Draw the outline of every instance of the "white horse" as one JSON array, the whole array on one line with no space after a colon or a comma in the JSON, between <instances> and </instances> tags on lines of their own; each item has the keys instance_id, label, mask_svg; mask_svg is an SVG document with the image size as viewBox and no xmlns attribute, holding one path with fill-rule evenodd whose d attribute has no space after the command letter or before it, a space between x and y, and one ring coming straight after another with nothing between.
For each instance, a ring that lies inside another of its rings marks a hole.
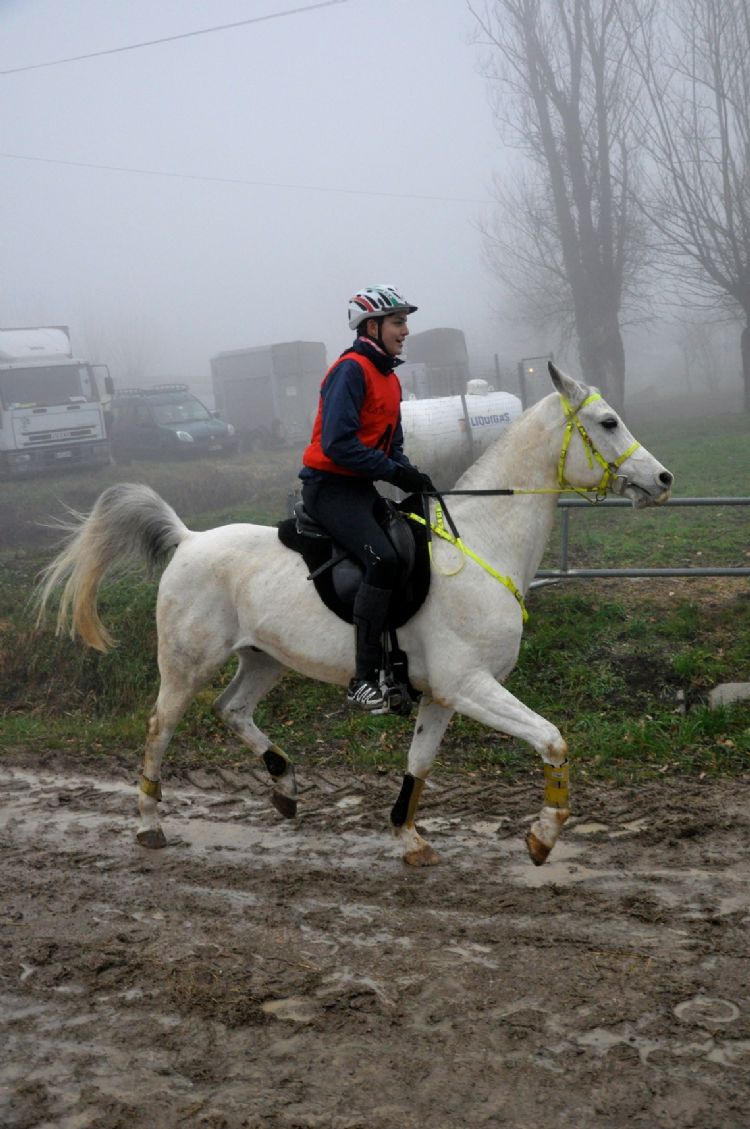
<instances>
[{"instance_id":1,"label":"white horse","mask_svg":"<svg viewBox=\"0 0 750 1129\"><path fill-rule=\"evenodd\" d=\"M450 504L461 542L454 543L436 516L431 585L425 604L399 631L399 643L408 655L411 682L422 693L401 793L390 816L408 864L431 865L440 858L414 826L418 800L454 711L527 742L541 755L545 774L543 805L526 842L533 863L544 863L569 813L567 746L557 727L527 707L501 685L517 661L525 612L522 598L534 577L550 535L559 491L573 488L599 497L608 491L630 498L635 507L662 504L670 495L673 475L638 443L600 395L549 365L555 391L529 409L460 479L456 489L470 492ZM296 814L295 772L286 756L254 723L253 709L288 667L314 679L346 686L354 666L353 629L325 607L315 590L302 557L281 544L275 528L238 523L202 532L190 531L169 505L147 486L122 483L104 491L87 517L81 517L65 547L46 569L39 591L40 621L53 590L64 582L56 626L103 652L113 643L97 613L97 590L109 566L130 553L160 564L175 550L160 580L156 613L160 688L149 724L139 796L138 842L150 848L166 844L157 814L163 753L190 702L233 654L239 659L236 675L214 704L218 716L264 761L273 781L273 803L287 817ZM480 493L499 487L516 487L513 496Z\"/></svg>"}]
</instances>

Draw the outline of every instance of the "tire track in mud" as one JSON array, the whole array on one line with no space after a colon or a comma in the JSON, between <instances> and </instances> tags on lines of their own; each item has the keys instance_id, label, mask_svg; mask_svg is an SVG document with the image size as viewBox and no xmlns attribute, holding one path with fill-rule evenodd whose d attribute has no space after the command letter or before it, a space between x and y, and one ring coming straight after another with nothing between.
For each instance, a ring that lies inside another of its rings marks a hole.
<instances>
[{"instance_id":1,"label":"tire track in mud","mask_svg":"<svg viewBox=\"0 0 750 1129\"><path fill-rule=\"evenodd\" d=\"M750 979L747 938L750 921L750 822L746 782L660 784L634 789L579 787L576 810L549 864L537 870L527 860L522 833L538 809L541 783L505 785L497 778L446 777L425 790L420 823L445 860L442 867L416 872L404 867L385 827L400 779L302 768L301 818L288 824L271 808L263 774L224 769L165 784L166 851L147 852L135 844L135 792L131 775L87 775L7 765L0 769L2 869L2 1124L11 1127L170 1129L184 1126L359 1129L486 1126L622 1129L626 1126L745 1129L750 1088Z\"/></svg>"}]
</instances>

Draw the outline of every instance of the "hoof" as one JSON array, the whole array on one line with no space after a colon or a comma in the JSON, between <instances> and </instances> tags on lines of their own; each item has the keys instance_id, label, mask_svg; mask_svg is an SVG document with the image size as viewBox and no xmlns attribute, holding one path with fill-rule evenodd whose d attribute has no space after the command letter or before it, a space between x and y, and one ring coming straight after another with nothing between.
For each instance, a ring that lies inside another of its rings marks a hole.
<instances>
[{"instance_id":1,"label":"hoof","mask_svg":"<svg viewBox=\"0 0 750 1129\"><path fill-rule=\"evenodd\" d=\"M525 840L527 849L532 862L537 866L542 866L547 859L552 848L543 843L532 831L529 831Z\"/></svg>"},{"instance_id":2,"label":"hoof","mask_svg":"<svg viewBox=\"0 0 750 1129\"><path fill-rule=\"evenodd\" d=\"M403 857L404 862L411 866L421 867L438 865L442 862L441 857L437 851L427 844L416 849L406 852Z\"/></svg>"},{"instance_id":3,"label":"hoof","mask_svg":"<svg viewBox=\"0 0 750 1129\"><path fill-rule=\"evenodd\" d=\"M155 830L151 829L137 832L137 841L141 846L151 849L160 849L166 847L167 841L163 832L160 828Z\"/></svg>"},{"instance_id":4,"label":"hoof","mask_svg":"<svg viewBox=\"0 0 750 1129\"><path fill-rule=\"evenodd\" d=\"M272 803L276 810L285 818L290 819L295 817L297 813L297 800L286 795L278 791L273 791L271 797Z\"/></svg>"}]
</instances>

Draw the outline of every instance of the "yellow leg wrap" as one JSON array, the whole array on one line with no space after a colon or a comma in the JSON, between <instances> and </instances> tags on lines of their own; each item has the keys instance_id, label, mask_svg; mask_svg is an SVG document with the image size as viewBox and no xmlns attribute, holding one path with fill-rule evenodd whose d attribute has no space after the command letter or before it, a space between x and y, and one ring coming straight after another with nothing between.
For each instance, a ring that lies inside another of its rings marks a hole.
<instances>
[{"instance_id":1,"label":"yellow leg wrap","mask_svg":"<svg viewBox=\"0 0 750 1129\"><path fill-rule=\"evenodd\" d=\"M569 806L569 764L567 760L558 766L544 763L545 786L544 791L544 806L566 811Z\"/></svg>"},{"instance_id":2,"label":"yellow leg wrap","mask_svg":"<svg viewBox=\"0 0 750 1129\"><path fill-rule=\"evenodd\" d=\"M161 781L152 781L141 774L139 782L140 790L146 795L152 798L158 802L162 801L162 796Z\"/></svg>"}]
</instances>

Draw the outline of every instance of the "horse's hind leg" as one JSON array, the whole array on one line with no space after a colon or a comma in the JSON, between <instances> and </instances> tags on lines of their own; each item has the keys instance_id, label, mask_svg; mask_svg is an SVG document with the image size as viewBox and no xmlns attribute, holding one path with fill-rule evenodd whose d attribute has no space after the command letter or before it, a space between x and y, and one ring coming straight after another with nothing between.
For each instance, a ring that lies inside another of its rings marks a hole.
<instances>
[{"instance_id":1,"label":"horse's hind leg","mask_svg":"<svg viewBox=\"0 0 750 1129\"><path fill-rule=\"evenodd\" d=\"M391 812L391 824L402 845L404 861L410 865L421 866L435 865L440 862L440 856L417 831L415 821L417 807L425 781L429 775L446 728L454 712L451 708L440 705L428 698L423 698L420 703L408 759L407 770L399 796Z\"/></svg>"},{"instance_id":2,"label":"horse's hind leg","mask_svg":"<svg viewBox=\"0 0 750 1129\"><path fill-rule=\"evenodd\" d=\"M296 816L297 797L294 769L286 754L258 728L253 719L253 711L258 703L279 679L284 669L282 665L265 653L244 647L238 654L239 663L236 675L214 704L215 711L222 721L261 757L273 781L272 801L277 810L288 819Z\"/></svg>"},{"instance_id":3,"label":"horse's hind leg","mask_svg":"<svg viewBox=\"0 0 750 1129\"><path fill-rule=\"evenodd\" d=\"M157 806L161 798L161 764L163 755L178 725L194 696L211 678L220 664L218 662L199 670L191 669L189 673L177 664L173 667L165 661L161 661L162 673L160 687L154 709L149 720L143 768L138 799L141 821L137 834L137 840L143 847L158 848L166 846L166 839L158 817Z\"/></svg>"}]
</instances>

